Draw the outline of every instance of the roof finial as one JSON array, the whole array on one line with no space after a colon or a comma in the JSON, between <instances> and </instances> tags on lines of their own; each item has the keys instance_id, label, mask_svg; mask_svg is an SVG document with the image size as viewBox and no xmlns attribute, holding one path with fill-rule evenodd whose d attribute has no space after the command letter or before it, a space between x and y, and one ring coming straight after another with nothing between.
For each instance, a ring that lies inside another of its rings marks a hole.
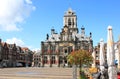
<instances>
[{"instance_id":1,"label":"roof finial","mask_svg":"<svg viewBox=\"0 0 120 79\"><path fill-rule=\"evenodd\" d=\"M84 25L82 25L81 30L82 30L86 29L84 27Z\"/></svg>"},{"instance_id":2,"label":"roof finial","mask_svg":"<svg viewBox=\"0 0 120 79\"><path fill-rule=\"evenodd\" d=\"M69 7L68 12L72 12L71 13L73 12L71 7L70 9Z\"/></svg>"},{"instance_id":3,"label":"roof finial","mask_svg":"<svg viewBox=\"0 0 120 79\"><path fill-rule=\"evenodd\" d=\"M71 0L69 0L68 4L69 8L69 10L71 5L70 1Z\"/></svg>"}]
</instances>

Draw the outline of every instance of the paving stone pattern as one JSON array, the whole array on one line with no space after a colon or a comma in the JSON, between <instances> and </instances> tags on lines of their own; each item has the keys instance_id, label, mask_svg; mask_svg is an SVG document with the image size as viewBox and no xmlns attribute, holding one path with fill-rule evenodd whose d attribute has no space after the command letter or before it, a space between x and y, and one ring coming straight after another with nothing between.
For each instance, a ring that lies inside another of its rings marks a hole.
<instances>
[{"instance_id":1,"label":"paving stone pattern","mask_svg":"<svg viewBox=\"0 0 120 79\"><path fill-rule=\"evenodd\" d=\"M72 68L55 68L43 67L45 68L33 67L34 68L30 67L26 67L28 68L4 68L0 69L0 79L72 79Z\"/></svg>"}]
</instances>

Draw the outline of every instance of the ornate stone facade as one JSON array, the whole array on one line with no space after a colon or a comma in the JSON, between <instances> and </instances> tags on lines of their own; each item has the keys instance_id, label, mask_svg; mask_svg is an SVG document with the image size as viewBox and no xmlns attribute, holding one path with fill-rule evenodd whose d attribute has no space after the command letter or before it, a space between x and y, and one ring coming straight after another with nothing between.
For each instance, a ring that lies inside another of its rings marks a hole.
<instances>
[{"instance_id":1,"label":"ornate stone facade","mask_svg":"<svg viewBox=\"0 0 120 79\"><path fill-rule=\"evenodd\" d=\"M63 18L63 26L62 30L59 34L55 32L55 29L51 29L51 35L47 34L46 40L41 42L41 50L42 54L41 52L42 57L41 55L42 66L64 66L62 67L67 66L70 64L67 61L67 55L71 53L73 51L80 49L84 49L89 51L92 52L93 44L92 35L91 31L89 36L87 36L85 34L85 28L82 26L80 35L79 32L77 25L77 15L71 10L73 9L68 9L68 10L65 14Z\"/></svg>"},{"instance_id":2,"label":"ornate stone facade","mask_svg":"<svg viewBox=\"0 0 120 79\"><path fill-rule=\"evenodd\" d=\"M95 53L96 57L95 55L96 59L96 66L99 66L100 62L99 63L100 55L100 43L98 43L97 46L94 47ZM105 58L106 63L105 63L107 66L107 43L104 43L104 50L103 48L104 52Z\"/></svg>"},{"instance_id":3,"label":"ornate stone facade","mask_svg":"<svg viewBox=\"0 0 120 79\"><path fill-rule=\"evenodd\" d=\"M33 60L32 67L40 67L41 65L41 56L40 52L35 52L33 55Z\"/></svg>"},{"instance_id":4,"label":"ornate stone facade","mask_svg":"<svg viewBox=\"0 0 120 79\"><path fill-rule=\"evenodd\" d=\"M120 70L120 39L116 42L114 42L114 47L115 59L115 63L118 67ZM100 43L98 43L97 46L94 47L96 56L96 65L99 66L99 62L100 58L99 59L100 53ZM104 43L104 52L106 64L107 66L107 43Z\"/></svg>"}]
</instances>

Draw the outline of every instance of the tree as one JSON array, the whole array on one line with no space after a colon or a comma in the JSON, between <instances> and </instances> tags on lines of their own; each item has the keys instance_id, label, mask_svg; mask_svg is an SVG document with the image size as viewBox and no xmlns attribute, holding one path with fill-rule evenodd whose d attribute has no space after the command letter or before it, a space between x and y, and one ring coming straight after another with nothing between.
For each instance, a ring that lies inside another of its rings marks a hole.
<instances>
[{"instance_id":1,"label":"tree","mask_svg":"<svg viewBox=\"0 0 120 79\"><path fill-rule=\"evenodd\" d=\"M78 51L74 51L69 54L67 58L69 63L73 65L78 65L79 67L79 75L81 76L82 65L90 65L92 61L93 58L92 57L91 53L85 50L76 50Z\"/></svg>"}]
</instances>

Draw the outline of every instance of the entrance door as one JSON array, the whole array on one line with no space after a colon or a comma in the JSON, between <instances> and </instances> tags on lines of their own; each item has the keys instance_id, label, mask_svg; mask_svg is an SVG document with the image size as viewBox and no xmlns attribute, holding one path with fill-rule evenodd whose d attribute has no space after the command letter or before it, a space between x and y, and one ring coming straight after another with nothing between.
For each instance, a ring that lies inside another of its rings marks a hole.
<instances>
[{"instance_id":1,"label":"entrance door","mask_svg":"<svg viewBox=\"0 0 120 79\"><path fill-rule=\"evenodd\" d=\"M68 65L67 58L68 52L68 48L65 48L64 51L64 65L67 66Z\"/></svg>"},{"instance_id":2,"label":"entrance door","mask_svg":"<svg viewBox=\"0 0 120 79\"><path fill-rule=\"evenodd\" d=\"M68 48L65 48L64 51L64 55L67 56L68 54Z\"/></svg>"},{"instance_id":3,"label":"entrance door","mask_svg":"<svg viewBox=\"0 0 120 79\"><path fill-rule=\"evenodd\" d=\"M66 55L64 58L64 62L65 66L68 66L67 57Z\"/></svg>"}]
</instances>

